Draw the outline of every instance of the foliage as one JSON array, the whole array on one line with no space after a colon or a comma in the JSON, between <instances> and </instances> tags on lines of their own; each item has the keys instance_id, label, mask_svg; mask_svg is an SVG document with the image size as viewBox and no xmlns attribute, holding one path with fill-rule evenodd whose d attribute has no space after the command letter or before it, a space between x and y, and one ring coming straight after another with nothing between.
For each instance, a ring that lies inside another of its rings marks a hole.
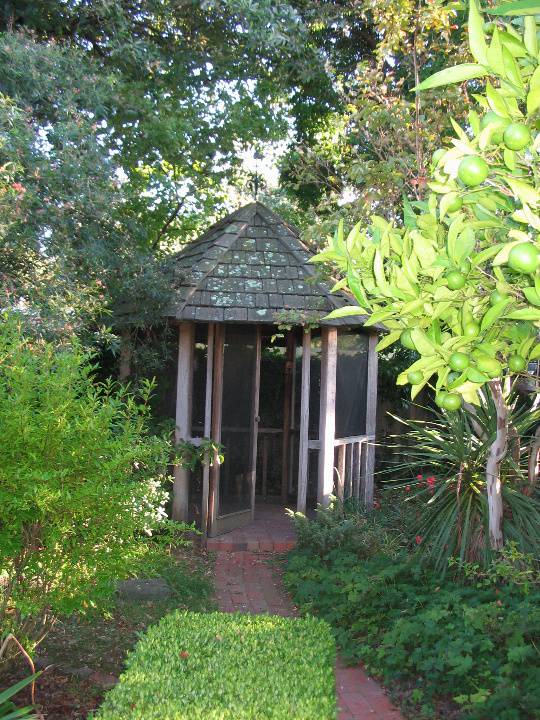
<instances>
[{"instance_id":1,"label":"foliage","mask_svg":"<svg viewBox=\"0 0 540 720\"><path fill-rule=\"evenodd\" d=\"M537 150L529 131L534 129L536 74L536 31L527 20L521 31L509 22L496 26L488 53L476 0L472 0L468 24L471 52L484 63L475 66L478 77L489 75L499 86L487 83L485 93L475 95L482 118L472 109L465 131L454 122L455 137L452 148L439 152L433 160L428 200L405 206L403 229L375 215L367 229L357 225L346 239L341 226L327 250L319 255L318 262L333 262L345 276L341 285L347 285L357 298L361 311L370 314L369 323L384 322L390 331L379 346L386 347L399 340L417 350L421 357L399 376L398 383L410 383L409 373L420 372L414 376L413 397L434 377L441 404L455 405L454 399L478 403L478 391L492 379L513 372L511 357L523 358L522 369L538 356L537 326L540 321L540 263L536 259L538 249L534 239L540 223L535 211L539 202L535 174ZM527 140L519 150L511 150L500 133L500 123L522 127ZM459 73L444 71L418 87L428 88L463 79ZM526 245L534 256L530 264L512 261L511 252ZM483 172L474 179L462 163L471 163ZM457 352L465 357L454 375L452 358Z\"/></svg>"},{"instance_id":2,"label":"foliage","mask_svg":"<svg viewBox=\"0 0 540 720\"><path fill-rule=\"evenodd\" d=\"M161 544L149 541L149 535L166 544L186 528L166 520L164 506L167 499L165 468L171 451L167 440L147 434L149 385L137 397L111 383L93 384L91 359L75 344L58 350L44 341L26 340L12 318L4 316L0 328L0 425L3 441L0 450L0 568L1 584L0 625L5 629L13 628L20 640L36 641L58 613L82 612L109 597L117 580L135 571Z\"/></svg>"},{"instance_id":3,"label":"foliage","mask_svg":"<svg viewBox=\"0 0 540 720\"><path fill-rule=\"evenodd\" d=\"M127 661L127 669L117 686L108 694L102 707L96 715L99 720L127 718L147 720L185 716L195 719L223 720L262 717L274 720L314 717L328 719L335 717L334 672L335 649L329 628L324 622L311 618L299 620L274 616L213 613L205 614L175 612L165 617L157 626L153 626L141 640Z\"/></svg>"},{"instance_id":4,"label":"foliage","mask_svg":"<svg viewBox=\"0 0 540 720\"><path fill-rule=\"evenodd\" d=\"M457 556L463 561L481 562L485 567L491 559L489 544L485 540L488 526L485 469L489 448L497 432L497 415L491 396L481 395L481 404L474 412L463 410L450 414L432 411L433 418L423 421L400 419L406 434L398 437L389 447L405 459L385 472L394 478L387 483L385 505L392 504L393 487L405 494L400 502L411 503L419 513L414 535L422 538L417 551L440 571L445 572L450 557ZM540 547L540 507L537 488L529 484L527 469L531 436L540 418L539 410L530 410L528 403L515 394L509 401L509 424L513 429L509 449L500 466L505 510L503 521L505 538L516 542L522 551L538 554ZM395 475L406 478L396 483Z\"/></svg>"},{"instance_id":5,"label":"foliage","mask_svg":"<svg viewBox=\"0 0 540 720\"><path fill-rule=\"evenodd\" d=\"M35 715L31 707L20 708L16 708L11 699L15 695L27 686L36 680L40 673L37 673L0 692L0 720L30 720L37 719L37 715Z\"/></svg>"},{"instance_id":6,"label":"foliage","mask_svg":"<svg viewBox=\"0 0 540 720\"><path fill-rule=\"evenodd\" d=\"M196 445L193 442L181 440L175 444L176 459L174 463L192 471L196 470L200 465L209 465L210 467L215 463L222 464L224 459L223 451L225 447L209 438L201 438L201 442Z\"/></svg>"},{"instance_id":7,"label":"foliage","mask_svg":"<svg viewBox=\"0 0 540 720\"><path fill-rule=\"evenodd\" d=\"M332 624L342 656L354 662L363 661L368 672L381 676L386 684L399 694L404 709L410 717L431 719L446 715L437 709L442 705L448 711L451 704L454 717L478 720L493 717L504 720L519 720L536 717L539 701L540 666L537 647L540 634L539 575L515 568L525 557L518 553L502 555L487 573L479 568L470 571L468 584L462 584L460 574L444 580L402 555L400 559L379 554L359 563L356 551L342 547L332 550L322 557L316 547L295 550L290 554L285 579L301 612L316 613ZM470 582L472 573L478 573L479 581ZM526 582L514 582L516 577L526 578Z\"/></svg>"},{"instance_id":8,"label":"foliage","mask_svg":"<svg viewBox=\"0 0 540 720\"><path fill-rule=\"evenodd\" d=\"M309 520L301 513L289 512L295 527L298 549L307 549L323 557L331 551L343 548L356 553L361 560L380 552L391 556L396 554L399 547L398 539L378 522L373 513L367 512L361 504L351 499L342 502L334 497L328 508L318 507L315 519Z\"/></svg>"}]
</instances>

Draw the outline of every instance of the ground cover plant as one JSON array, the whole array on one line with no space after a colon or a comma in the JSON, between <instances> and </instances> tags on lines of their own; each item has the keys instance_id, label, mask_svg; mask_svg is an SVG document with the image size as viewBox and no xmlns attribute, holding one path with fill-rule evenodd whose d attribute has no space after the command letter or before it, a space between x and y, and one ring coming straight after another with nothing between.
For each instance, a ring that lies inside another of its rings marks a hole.
<instances>
[{"instance_id":1,"label":"ground cover plant","mask_svg":"<svg viewBox=\"0 0 540 720\"><path fill-rule=\"evenodd\" d=\"M412 718L457 718L471 720L531 720L539 717L540 699L540 590L538 570L532 559L510 546L485 570L478 564L456 561L444 579L427 566L420 564L410 550L416 543L416 537L404 537L403 530L393 531L396 516L391 508L387 514L379 509L379 537L384 538L395 531L395 540L382 551L380 543L376 543L372 554L366 553L362 535L373 538L376 520L359 518L339 507L321 512L324 519L311 521L311 538L304 526L301 545L289 555L284 579L302 613L315 613L332 624L342 656L351 662L362 661L369 672L381 677L400 702L406 715ZM355 537L344 542L340 524L355 525ZM337 513L333 543L327 532L330 522L327 516ZM325 547L320 545L321 525L325 532Z\"/></svg>"},{"instance_id":2,"label":"ground cover plant","mask_svg":"<svg viewBox=\"0 0 540 720\"><path fill-rule=\"evenodd\" d=\"M325 622L309 617L300 620L275 616L214 613L204 614L176 612L167 616L143 636L128 660L126 671L115 688L110 691L96 716L97 720L181 720L251 720L255 718L267 720L334 720L336 712L334 678L335 647L329 626Z\"/></svg>"},{"instance_id":3,"label":"ground cover plant","mask_svg":"<svg viewBox=\"0 0 540 720\"><path fill-rule=\"evenodd\" d=\"M48 720L82 720L101 703L106 688L123 672L127 652L133 648L141 634L167 614L176 609L204 612L214 610L212 577L213 565L205 554L188 547L172 551L169 555L156 557L148 571L166 582L172 593L167 597L142 600L119 595L107 612L90 612L83 616L76 614L58 620L50 632L37 649L34 659L44 670L36 683L35 697L37 710L46 713ZM25 665L19 663L2 675L2 686L14 683L29 672ZM30 704L31 692L27 689L15 698L19 705Z\"/></svg>"}]
</instances>

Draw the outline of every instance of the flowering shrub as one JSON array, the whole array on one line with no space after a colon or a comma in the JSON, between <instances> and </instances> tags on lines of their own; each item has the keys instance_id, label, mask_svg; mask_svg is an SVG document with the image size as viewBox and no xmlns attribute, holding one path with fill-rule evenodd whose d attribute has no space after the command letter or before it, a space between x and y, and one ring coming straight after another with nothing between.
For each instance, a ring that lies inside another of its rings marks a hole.
<instances>
[{"instance_id":1,"label":"flowering shrub","mask_svg":"<svg viewBox=\"0 0 540 720\"><path fill-rule=\"evenodd\" d=\"M0 629L12 632L30 644L45 631L57 614L83 611L110 596L118 579L133 573L152 552L148 537L164 530L183 530L166 519L165 506L167 499L165 470L170 451L168 442L147 432L149 384L138 397L109 383L94 385L90 359L75 345L60 350L45 342L26 340L11 317L0 319L0 548Z\"/></svg>"}]
</instances>

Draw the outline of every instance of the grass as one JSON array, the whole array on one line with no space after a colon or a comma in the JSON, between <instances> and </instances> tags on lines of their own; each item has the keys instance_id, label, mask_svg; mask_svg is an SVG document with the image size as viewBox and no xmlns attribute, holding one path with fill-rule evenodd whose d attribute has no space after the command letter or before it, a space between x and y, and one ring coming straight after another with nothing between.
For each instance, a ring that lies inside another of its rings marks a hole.
<instances>
[{"instance_id":1,"label":"grass","mask_svg":"<svg viewBox=\"0 0 540 720\"><path fill-rule=\"evenodd\" d=\"M312 617L297 619L264 615L226 614L217 612L205 614L177 611L168 615L144 635L128 658L127 668L118 685L110 691L96 716L98 720L245 720L335 720L336 711L334 676L335 646L329 625Z\"/></svg>"}]
</instances>

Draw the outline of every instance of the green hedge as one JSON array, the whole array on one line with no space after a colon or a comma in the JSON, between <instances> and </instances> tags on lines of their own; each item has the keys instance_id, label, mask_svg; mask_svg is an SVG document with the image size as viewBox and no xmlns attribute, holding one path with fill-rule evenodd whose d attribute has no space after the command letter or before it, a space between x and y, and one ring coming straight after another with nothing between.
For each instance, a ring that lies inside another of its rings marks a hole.
<instances>
[{"instance_id":1,"label":"green hedge","mask_svg":"<svg viewBox=\"0 0 540 720\"><path fill-rule=\"evenodd\" d=\"M177 611L165 617L144 635L128 659L127 668L118 685L109 692L96 717L100 720L296 720L335 720L336 712L334 670L335 646L330 628L325 622L311 617L296 619L273 616L214 613L204 614Z\"/></svg>"}]
</instances>

